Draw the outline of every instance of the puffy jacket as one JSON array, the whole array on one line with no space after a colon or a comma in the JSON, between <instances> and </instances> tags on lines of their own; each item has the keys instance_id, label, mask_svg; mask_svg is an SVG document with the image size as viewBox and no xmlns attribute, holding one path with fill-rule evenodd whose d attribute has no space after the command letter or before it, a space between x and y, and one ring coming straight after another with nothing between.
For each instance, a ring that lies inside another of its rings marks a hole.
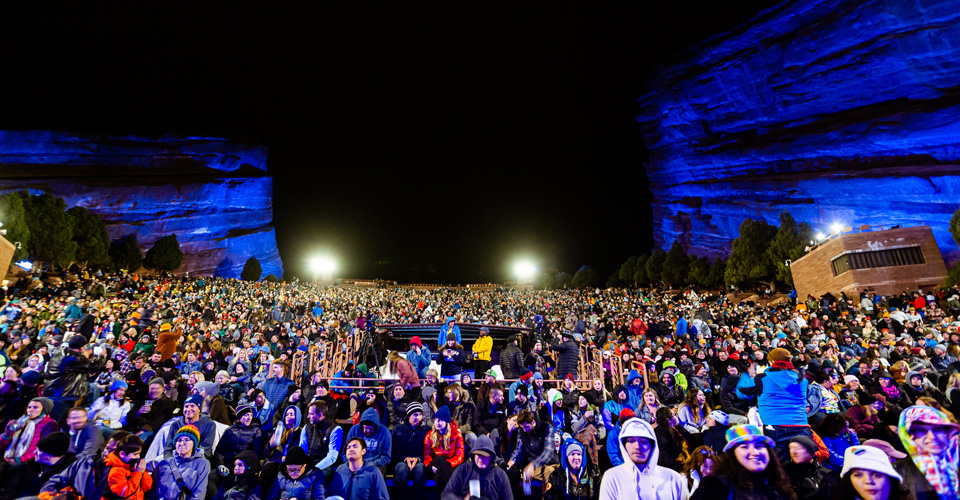
<instances>
[{"instance_id":1,"label":"puffy jacket","mask_svg":"<svg viewBox=\"0 0 960 500\"><path fill-rule=\"evenodd\" d=\"M522 375L530 371L523 365L523 353L514 343L510 343L501 351L500 364L504 378L508 380L517 379Z\"/></svg>"},{"instance_id":2,"label":"puffy jacket","mask_svg":"<svg viewBox=\"0 0 960 500\"><path fill-rule=\"evenodd\" d=\"M625 386L628 394L627 405L630 409L636 410L642 404L642 393L644 390L642 375L636 369L631 369L628 374ZM632 381L640 379L640 385L634 385Z\"/></svg>"},{"instance_id":3,"label":"puffy jacket","mask_svg":"<svg viewBox=\"0 0 960 500\"><path fill-rule=\"evenodd\" d=\"M445 458L452 468L460 465L464 459L464 444L462 435L455 422L450 422L448 426L451 437L449 446L444 448L439 440L437 443L432 441L433 431L427 433L424 443L424 466L429 467L432 461L436 458Z\"/></svg>"},{"instance_id":4,"label":"puffy jacket","mask_svg":"<svg viewBox=\"0 0 960 500\"><path fill-rule=\"evenodd\" d=\"M448 332L452 329L448 326L451 321L455 321L454 317L448 317L446 322L441 326L438 338L438 349L442 350L446 343ZM462 344L461 333L459 326L454 323L451 333L455 336L457 344Z\"/></svg>"},{"instance_id":5,"label":"puffy jacket","mask_svg":"<svg viewBox=\"0 0 960 500\"><path fill-rule=\"evenodd\" d=\"M275 408L279 407L288 393L288 388L296 383L292 380L285 377L271 377L262 382L259 388L263 390L266 398L270 403L271 407Z\"/></svg>"},{"instance_id":6,"label":"puffy jacket","mask_svg":"<svg viewBox=\"0 0 960 500\"><path fill-rule=\"evenodd\" d=\"M308 500L323 499L325 496L325 479L321 471L314 468L308 468L303 475L296 479L290 478L286 472L285 467L281 467L281 471L276 480L274 480L264 500L283 500L294 498L301 500Z\"/></svg>"},{"instance_id":7,"label":"puffy jacket","mask_svg":"<svg viewBox=\"0 0 960 500\"><path fill-rule=\"evenodd\" d=\"M131 469L131 466L123 462L119 457L116 452L109 454L105 462L106 466L110 467L107 483L111 493L126 500L143 500L147 492L151 490L154 482L152 476L146 471L142 472Z\"/></svg>"},{"instance_id":8,"label":"puffy jacket","mask_svg":"<svg viewBox=\"0 0 960 500\"><path fill-rule=\"evenodd\" d=\"M478 338L478 340L472 345L472 350L475 354L474 359L488 361L492 358L490 358L492 350L492 339L489 335L485 335Z\"/></svg>"},{"instance_id":9,"label":"puffy jacket","mask_svg":"<svg viewBox=\"0 0 960 500\"><path fill-rule=\"evenodd\" d=\"M577 342L570 338L566 338L561 342L562 337L559 336L552 341L551 347L557 354L557 378L562 379L568 374L572 374L576 379L578 376L578 370L580 351Z\"/></svg>"},{"instance_id":10,"label":"puffy jacket","mask_svg":"<svg viewBox=\"0 0 960 500\"><path fill-rule=\"evenodd\" d=\"M249 450L259 454L263 451L264 439L262 430L259 426L253 425L243 427L241 423L237 421L223 433L218 444L213 458L214 466L226 465L231 468L235 458L240 452Z\"/></svg>"}]
</instances>

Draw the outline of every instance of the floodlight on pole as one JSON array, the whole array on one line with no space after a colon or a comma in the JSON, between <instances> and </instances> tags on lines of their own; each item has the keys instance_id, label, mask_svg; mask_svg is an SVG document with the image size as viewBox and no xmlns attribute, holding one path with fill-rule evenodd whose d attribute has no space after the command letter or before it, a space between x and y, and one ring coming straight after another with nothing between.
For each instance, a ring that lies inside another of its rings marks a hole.
<instances>
[{"instance_id":1,"label":"floodlight on pole","mask_svg":"<svg viewBox=\"0 0 960 500\"><path fill-rule=\"evenodd\" d=\"M815 236L816 240L819 241L823 240L825 237L823 234L818 232Z\"/></svg>"},{"instance_id":2,"label":"floodlight on pole","mask_svg":"<svg viewBox=\"0 0 960 500\"><path fill-rule=\"evenodd\" d=\"M842 230L842 225L836 222L831 225L831 232L835 234L841 234Z\"/></svg>"}]
</instances>

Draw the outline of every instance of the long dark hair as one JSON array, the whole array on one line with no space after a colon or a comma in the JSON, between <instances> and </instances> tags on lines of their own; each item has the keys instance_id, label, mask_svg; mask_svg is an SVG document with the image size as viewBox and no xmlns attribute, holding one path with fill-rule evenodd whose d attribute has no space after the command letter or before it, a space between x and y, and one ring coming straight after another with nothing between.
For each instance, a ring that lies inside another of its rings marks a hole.
<instances>
[{"instance_id":1,"label":"long dark hair","mask_svg":"<svg viewBox=\"0 0 960 500\"><path fill-rule=\"evenodd\" d=\"M852 484L850 471L847 475L841 479L837 488L837 492L834 498L838 500L855 499L860 498ZM914 496L900 481L895 478L887 476L890 483L890 492L888 500L915 500Z\"/></svg>"},{"instance_id":2,"label":"long dark hair","mask_svg":"<svg viewBox=\"0 0 960 500\"><path fill-rule=\"evenodd\" d=\"M817 434L823 438L828 437L836 437L845 427L847 423L846 417L840 413L833 413L831 414L827 414L816 430Z\"/></svg>"},{"instance_id":3,"label":"long dark hair","mask_svg":"<svg viewBox=\"0 0 960 500\"><path fill-rule=\"evenodd\" d=\"M723 478L730 484L744 491L752 491L754 486L754 477L759 476L763 479L786 500L797 500L792 482L786 474L773 449L768 448L769 452L769 462L764 471L756 474L751 473L742 466L736 458L734 449L719 454L716 461L713 476Z\"/></svg>"}]
</instances>

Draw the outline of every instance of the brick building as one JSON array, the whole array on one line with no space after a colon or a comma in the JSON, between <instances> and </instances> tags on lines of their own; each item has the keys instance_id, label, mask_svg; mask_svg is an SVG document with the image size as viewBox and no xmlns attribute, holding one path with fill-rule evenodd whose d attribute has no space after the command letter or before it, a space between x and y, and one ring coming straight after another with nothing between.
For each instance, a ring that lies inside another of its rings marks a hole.
<instances>
[{"instance_id":1,"label":"brick building","mask_svg":"<svg viewBox=\"0 0 960 500\"><path fill-rule=\"evenodd\" d=\"M929 225L885 230L843 234L836 236L814 248L805 255L791 264L791 270L798 298L805 298L808 294L817 297L827 292L838 294L843 291L850 297L858 297L861 291L875 292L883 296L920 287L929 289L939 285L947 277L947 270Z\"/></svg>"}]
</instances>

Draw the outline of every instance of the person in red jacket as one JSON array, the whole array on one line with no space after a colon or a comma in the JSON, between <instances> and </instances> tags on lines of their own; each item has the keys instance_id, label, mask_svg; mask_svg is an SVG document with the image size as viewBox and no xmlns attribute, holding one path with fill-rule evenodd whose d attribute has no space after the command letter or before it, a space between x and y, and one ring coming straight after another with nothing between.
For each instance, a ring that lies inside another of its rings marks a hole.
<instances>
[{"instance_id":1,"label":"person in red jacket","mask_svg":"<svg viewBox=\"0 0 960 500\"><path fill-rule=\"evenodd\" d=\"M455 423L451 422L449 408L445 405L440 407L434 415L434 427L427 435L424 442L424 466L433 473L437 491L442 491L453 474L453 470L463 462L464 456L464 443L463 438Z\"/></svg>"},{"instance_id":2,"label":"person in red jacket","mask_svg":"<svg viewBox=\"0 0 960 500\"><path fill-rule=\"evenodd\" d=\"M144 442L136 435L128 435L121 439L114 452L108 455L105 461L105 466L110 467L107 480L108 486L113 494L125 500L144 500L147 492L153 487L153 478L146 470L146 461L140 457Z\"/></svg>"}]
</instances>

